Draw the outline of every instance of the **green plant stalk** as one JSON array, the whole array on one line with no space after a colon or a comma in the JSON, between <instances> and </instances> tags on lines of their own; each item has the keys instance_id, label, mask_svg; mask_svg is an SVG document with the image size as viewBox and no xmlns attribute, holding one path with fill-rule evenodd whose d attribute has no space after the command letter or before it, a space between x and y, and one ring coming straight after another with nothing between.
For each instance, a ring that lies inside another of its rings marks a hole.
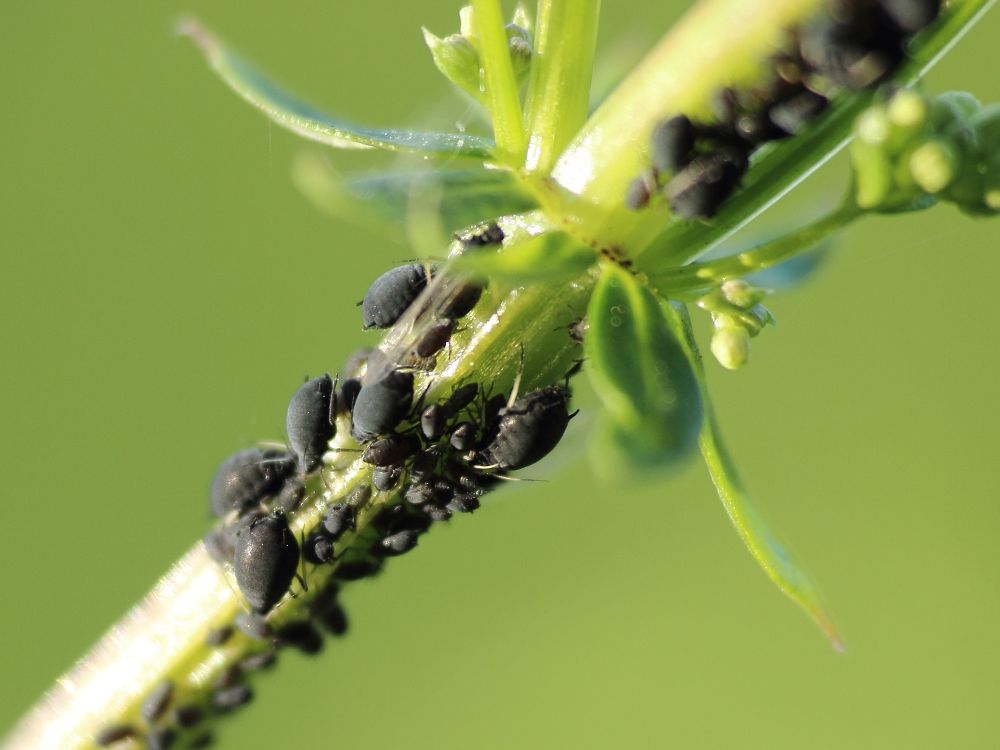
<instances>
[{"instance_id":1,"label":"green plant stalk","mask_svg":"<svg viewBox=\"0 0 1000 750\"><path fill-rule=\"evenodd\" d=\"M666 212L652 210L633 212L623 206L628 185L646 166L646 146L655 124L680 111L693 117L708 117L710 97L726 85L749 86L761 78L766 59L782 45L786 31L816 13L823 0L772 0L766 3L749 3L744 0L710 0L698 4L677 24L595 112L560 157L552 171L552 204L564 204L563 212L579 215L582 235L594 236L602 246L623 248L632 253L661 232L667 219Z\"/></svg>"},{"instance_id":2,"label":"green plant stalk","mask_svg":"<svg viewBox=\"0 0 1000 750\"><path fill-rule=\"evenodd\" d=\"M211 560L200 541L168 572L142 602L129 613L60 681L6 738L3 750L72 750L95 747L91 737L105 725L122 722L139 724L139 709L142 699L165 678L177 684L175 702L203 701L220 674L248 654L264 648L238 631L222 648L205 645L206 635L216 627L229 624L245 607L231 571ZM547 286L519 287L484 300L468 320L467 330L454 337L450 358L441 372L416 384L418 393L430 384L429 398L439 397L459 382L481 382L498 392L510 389L524 351L523 391L560 381L580 354L580 346L567 335L565 326L582 314L594 280L589 275L554 288ZM330 464L307 484L308 498L289 520L296 537L318 525L325 509L360 482L370 481L371 467L356 458L340 469ZM267 619L276 628L301 616L316 590L335 573L339 563L310 569L307 581L312 592L285 599ZM359 515L356 532L347 536L336 554L350 558L353 542L370 540L369 524L381 508L400 499L395 492L376 496ZM354 447L349 437L349 423L342 418L333 447Z\"/></svg>"},{"instance_id":3,"label":"green plant stalk","mask_svg":"<svg viewBox=\"0 0 1000 750\"><path fill-rule=\"evenodd\" d=\"M600 0L539 0L530 80L528 86L526 116L529 135L525 167L529 173L548 174L560 154L586 121L596 45Z\"/></svg>"},{"instance_id":4,"label":"green plant stalk","mask_svg":"<svg viewBox=\"0 0 1000 750\"><path fill-rule=\"evenodd\" d=\"M254 646L239 634L221 650L204 646L204 636L214 625L230 621L241 605L230 574L209 560L201 545L196 545L142 604L110 632L15 729L4 744L5 750L92 747L93 732L107 723L134 719L143 695L165 678L177 678L191 694L203 693L227 664ZM805 0L779 0L758 11L767 24L739 25L736 0L712 0L699 7L654 53L604 106L556 164L553 196L545 205L552 225L574 227L577 237L593 232L593 240L608 248L620 237L635 237L640 222L621 222L621 192L603 185L605 177L622 187L640 157L624 154L624 143L641 144L644 129L664 114L647 106L631 112L626 105L652 93L659 107L690 103L693 111L704 106L710 91L754 76L781 28L805 16L816 4ZM556 382L579 352L563 327L582 311L593 281L588 276L568 285L517 288L495 300L497 311L472 320L467 331L456 338L450 362L435 382L436 393L473 374L478 382L495 381L498 390L510 386L521 350L525 352L524 388ZM329 501L366 476L367 468L355 462L343 468L326 467L324 481L313 480L310 497L293 519L294 530L313 526ZM497 77L495 60L510 62L497 2L476 0L477 22L488 50L487 76ZM494 86L494 114L498 116L497 140L507 153L522 156L523 136L519 107L504 105L502 91L516 95L516 88ZM798 167L827 153L814 145L804 150L783 181L777 169L773 181L777 192L800 177ZM966 12L962 24L953 24L963 10L986 7L984 0L964 0L945 25L957 34L978 15ZM286 602L272 615L277 623L296 615L309 601L302 596ZM388 494L362 513L358 533L363 535L377 508L395 498ZM718 237L729 225L706 229L705 237ZM622 133L610 132L614 123L626 126ZM687 248L692 253L704 248L706 242ZM706 60L707 47L720 59ZM667 91L655 91L657 80ZM612 101L624 111L614 113Z\"/></svg>"},{"instance_id":5,"label":"green plant stalk","mask_svg":"<svg viewBox=\"0 0 1000 750\"><path fill-rule=\"evenodd\" d=\"M729 279L740 278L777 265L814 248L822 241L843 228L866 213L852 201L847 201L843 206L793 232L749 250L704 263L691 263L648 277L649 283L663 295L672 298L678 298L704 291Z\"/></svg>"},{"instance_id":6,"label":"green plant stalk","mask_svg":"<svg viewBox=\"0 0 1000 750\"><path fill-rule=\"evenodd\" d=\"M525 150L525 133L519 91L510 56L501 8L498 0L473 0L475 23L486 88L486 96L493 125L498 161L510 167L520 166Z\"/></svg>"}]
</instances>

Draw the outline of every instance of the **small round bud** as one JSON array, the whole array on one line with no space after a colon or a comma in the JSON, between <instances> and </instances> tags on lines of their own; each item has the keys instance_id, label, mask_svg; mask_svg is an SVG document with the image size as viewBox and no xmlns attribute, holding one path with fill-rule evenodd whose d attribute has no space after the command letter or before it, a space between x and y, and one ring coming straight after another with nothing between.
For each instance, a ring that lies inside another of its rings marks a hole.
<instances>
[{"instance_id":1,"label":"small round bud","mask_svg":"<svg viewBox=\"0 0 1000 750\"><path fill-rule=\"evenodd\" d=\"M927 119L928 113L928 105L924 98L913 89L902 89L891 98L887 105L887 116L893 126L910 130L915 130L923 126Z\"/></svg>"},{"instance_id":2,"label":"small round bud","mask_svg":"<svg viewBox=\"0 0 1000 750\"><path fill-rule=\"evenodd\" d=\"M435 65L442 74L458 87L475 97L480 96L480 63L477 50L469 40L460 34L454 34L442 39L424 29L424 39L431 53Z\"/></svg>"},{"instance_id":3,"label":"small round bud","mask_svg":"<svg viewBox=\"0 0 1000 750\"><path fill-rule=\"evenodd\" d=\"M944 190L954 179L959 160L953 148L945 142L938 140L933 140L925 143L914 150L909 160L910 173L915 183L922 189L928 193L934 194Z\"/></svg>"},{"instance_id":4,"label":"small round bud","mask_svg":"<svg viewBox=\"0 0 1000 750\"><path fill-rule=\"evenodd\" d=\"M858 139L867 144L878 146L886 143L891 135L892 125L883 108L873 106L866 110L858 119L856 129Z\"/></svg>"},{"instance_id":5,"label":"small round bud","mask_svg":"<svg viewBox=\"0 0 1000 750\"><path fill-rule=\"evenodd\" d=\"M727 369L732 370L738 369L748 363L750 351L750 336L744 327L728 325L717 329L712 337L710 347L713 354L719 363Z\"/></svg>"},{"instance_id":6,"label":"small round bud","mask_svg":"<svg viewBox=\"0 0 1000 750\"><path fill-rule=\"evenodd\" d=\"M724 282L720 287L720 292L725 300L736 307L743 309L749 309L763 300L766 296L766 292L751 285L743 279L734 279Z\"/></svg>"},{"instance_id":7,"label":"small round bud","mask_svg":"<svg viewBox=\"0 0 1000 750\"><path fill-rule=\"evenodd\" d=\"M523 28L517 24L511 23L505 27L508 43L508 47L515 75L519 77L529 71L532 54L532 42L530 34Z\"/></svg>"}]
</instances>

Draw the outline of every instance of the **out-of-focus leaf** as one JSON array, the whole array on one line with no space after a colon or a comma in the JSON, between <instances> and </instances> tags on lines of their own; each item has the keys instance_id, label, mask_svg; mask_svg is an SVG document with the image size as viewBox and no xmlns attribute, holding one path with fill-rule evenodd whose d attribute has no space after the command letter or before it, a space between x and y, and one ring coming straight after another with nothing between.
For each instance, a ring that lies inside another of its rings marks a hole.
<instances>
[{"instance_id":1,"label":"out-of-focus leaf","mask_svg":"<svg viewBox=\"0 0 1000 750\"><path fill-rule=\"evenodd\" d=\"M813 583L784 546L766 525L753 506L730 456L723 443L707 391L702 363L689 322L685 317L684 326L686 345L693 355L696 376L700 385L704 407L704 417L698 442L705 462L724 507L738 534L752 556L776 586L806 612L837 651L844 651L844 644Z\"/></svg>"},{"instance_id":2,"label":"out-of-focus leaf","mask_svg":"<svg viewBox=\"0 0 1000 750\"><path fill-rule=\"evenodd\" d=\"M591 248L581 244L563 232L556 231L533 235L508 235L502 245L471 248L453 259L453 268L458 272L514 284L532 281L553 281L572 278L580 275L596 261L596 252Z\"/></svg>"},{"instance_id":3,"label":"out-of-focus leaf","mask_svg":"<svg viewBox=\"0 0 1000 750\"><path fill-rule=\"evenodd\" d=\"M296 185L317 208L335 217L375 227L393 237L401 238L410 224L409 215L417 208L436 211L443 229L450 233L480 221L484 218L516 213L534 208L534 201L523 192L508 171L483 169L426 171L413 170L379 172L360 175L344 175L335 170L322 153L306 152L299 155L293 163L293 179Z\"/></svg>"},{"instance_id":4,"label":"out-of-focus leaf","mask_svg":"<svg viewBox=\"0 0 1000 750\"><path fill-rule=\"evenodd\" d=\"M773 291L781 291L794 288L810 280L826 264L833 243L825 242L815 248L773 267L748 275L745 280L754 286Z\"/></svg>"},{"instance_id":5,"label":"out-of-focus leaf","mask_svg":"<svg viewBox=\"0 0 1000 750\"><path fill-rule=\"evenodd\" d=\"M608 422L597 439L617 442L619 452L628 456L634 465L647 467L667 465L695 447L702 419L701 397L691 361L680 338L680 321L676 311L669 305L663 304L631 274L614 264L606 263L592 295L588 311L589 328L584 344L590 378L607 411Z\"/></svg>"},{"instance_id":6,"label":"out-of-focus leaf","mask_svg":"<svg viewBox=\"0 0 1000 750\"><path fill-rule=\"evenodd\" d=\"M330 117L286 92L244 60L229 50L208 30L195 20L184 20L178 27L178 33L189 37L196 43L219 76L242 98L262 111L272 121L304 137L336 148L353 149L377 148L390 151L413 153L428 157L459 157L488 160L492 157L493 145L488 139L462 134L361 128Z\"/></svg>"}]
</instances>

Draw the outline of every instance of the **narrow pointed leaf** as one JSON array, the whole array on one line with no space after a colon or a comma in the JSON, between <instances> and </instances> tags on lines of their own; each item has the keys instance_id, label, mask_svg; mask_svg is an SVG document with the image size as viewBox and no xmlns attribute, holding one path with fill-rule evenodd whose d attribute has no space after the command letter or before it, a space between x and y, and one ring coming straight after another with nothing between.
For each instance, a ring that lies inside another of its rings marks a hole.
<instances>
[{"instance_id":1,"label":"narrow pointed leaf","mask_svg":"<svg viewBox=\"0 0 1000 750\"><path fill-rule=\"evenodd\" d=\"M685 342L695 361L695 371L701 388L704 407L704 418L698 442L706 465L725 509L739 536L754 559L776 586L806 612L836 651L844 651L843 640L825 607L815 586L786 548L766 525L753 506L730 456L723 443L707 391L702 362L688 321L685 317Z\"/></svg>"},{"instance_id":2,"label":"narrow pointed leaf","mask_svg":"<svg viewBox=\"0 0 1000 750\"><path fill-rule=\"evenodd\" d=\"M593 293L588 310L589 329L585 341L587 372L613 423L605 426L604 433L614 437L638 466L665 465L687 453L696 443L702 417L702 402L692 364L678 335L676 313L670 305L662 305L650 290L617 265L606 263Z\"/></svg>"},{"instance_id":3,"label":"narrow pointed leaf","mask_svg":"<svg viewBox=\"0 0 1000 750\"><path fill-rule=\"evenodd\" d=\"M533 235L523 234L506 237L502 245L495 247L474 248L453 259L456 271L499 281L517 284L532 281L554 281L572 278L581 274L596 262L597 254L592 248L582 245L563 232L556 231Z\"/></svg>"},{"instance_id":4,"label":"narrow pointed leaf","mask_svg":"<svg viewBox=\"0 0 1000 750\"><path fill-rule=\"evenodd\" d=\"M212 67L229 87L245 100L262 111L271 121L304 137L336 148L351 149L366 149L375 148L430 157L462 157L483 160L492 158L493 144L484 138L463 134L361 128L332 118L289 94L244 60L224 46L212 33L195 20L186 20L178 28L178 33L190 37L198 46Z\"/></svg>"},{"instance_id":5,"label":"narrow pointed leaf","mask_svg":"<svg viewBox=\"0 0 1000 750\"><path fill-rule=\"evenodd\" d=\"M322 153L308 152L298 156L293 164L293 179L297 186L318 209L335 217L370 226L394 238L404 238L413 212L418 209L436 211L444 232L453 232L480 221L485 217L517 213L534 208L534 203L507 171L479 169L436 171L411 170L378 172L359 175L344 175L338 172Z\"/></svg>"}]
</instances>

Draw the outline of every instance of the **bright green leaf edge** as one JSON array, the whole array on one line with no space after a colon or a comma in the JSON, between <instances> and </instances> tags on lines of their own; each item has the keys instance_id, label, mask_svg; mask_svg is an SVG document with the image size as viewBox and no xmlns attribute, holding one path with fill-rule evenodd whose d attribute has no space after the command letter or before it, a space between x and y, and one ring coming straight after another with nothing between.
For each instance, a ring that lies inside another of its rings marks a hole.
<instances>
[{"instance_id":1,"label":"bright green leaf edge","mask_svg":"<svg viewBox=\"0 0 1000 750\"><path fill-rule=\"evenodd\" d=\"M812 619L834 649L840 652L845 650L844 641L823 603L816 587L784 546L770 530L754 508L723 441L707 390L703 362L695 341L689 318L685 312L683 318L684 322L685 344L689 350L702 394L704 418L699 438L699 445L704 461L724 507L740 538L754 559L774 584Z\"/></svg>"},{"instance_id":2,"label":"bright green leaf edge","mask_svg":"<svg viewBox=\"0 0 1000 750\"><path fill-rule=\"evenodd\" d=\"M431 157L467 158L491 161L495 146L487 139L473 135L402 130L367 129L351 125L331 118L286 92L251 65L224 46L213 34L196 20L186 19L177 26L178 34L192 38L214 70L231 89L277 124L301 136L332 147L346 149L379 149Z\"/></svg>"}]
</instances>

